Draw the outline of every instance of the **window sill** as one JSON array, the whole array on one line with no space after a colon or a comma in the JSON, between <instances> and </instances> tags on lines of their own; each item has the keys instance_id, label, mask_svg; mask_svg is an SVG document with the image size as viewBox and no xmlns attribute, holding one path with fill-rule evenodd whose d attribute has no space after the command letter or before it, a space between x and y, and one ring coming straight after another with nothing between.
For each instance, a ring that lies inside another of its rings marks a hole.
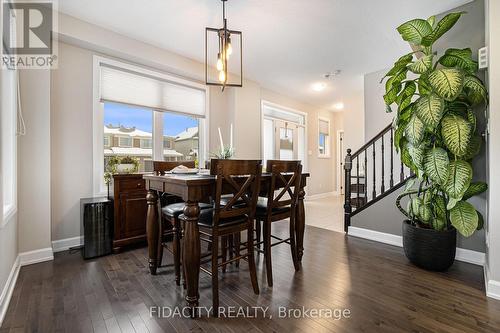
<instances>
[{"instance_id":1,"label":"window sill","mask_svg":"<svg viewBox=\"0 0 500 333\"><path fill-rule=\"evenodd\" d=\"M17 207L13 205L6 205L8 206L4 206L3 220L2 221L0 224L0 229L4 228L9 222L13 220L13 218L17 212Z\"/></svg>"}]
</instances>

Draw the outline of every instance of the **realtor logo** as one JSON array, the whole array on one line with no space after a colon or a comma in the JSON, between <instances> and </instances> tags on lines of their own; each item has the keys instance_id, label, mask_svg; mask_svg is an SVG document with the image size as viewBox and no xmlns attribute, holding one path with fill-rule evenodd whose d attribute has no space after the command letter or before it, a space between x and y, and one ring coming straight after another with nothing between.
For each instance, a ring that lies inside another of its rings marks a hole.
<instances>
[{"instance_id":1,"label":"realtor logo","mask_svg":"<svg viewBox=\"0 0 500 333\"><path fill-rule=\"evenodd\" d=\"M57 19L54 9L54 1L38 1L24 2L20 1L4 0L2 4L2 38L3 42L2 53L2 68L18 68L25 69L34 68L38 69L43 68L55 68L57 57L55 53L56 47L53 37L53 33Z\"/></svg>"}]
</instances>

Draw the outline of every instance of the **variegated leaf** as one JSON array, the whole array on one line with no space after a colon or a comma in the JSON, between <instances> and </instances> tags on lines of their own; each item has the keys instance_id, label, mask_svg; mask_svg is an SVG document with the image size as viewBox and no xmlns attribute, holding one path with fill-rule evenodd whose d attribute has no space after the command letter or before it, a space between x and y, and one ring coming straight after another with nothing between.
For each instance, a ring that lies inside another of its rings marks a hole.
<instances>
[{"instance_id":1,"label":"variegated leaf","mask_svg":"<svg viewBox=\"0 0 500 333\"><path fill-rule=\"evenodd\" d=\"M415 104L415 111L417 115L422 121L423 123L431 129L434 129L439 123L444 113L444 100L438 96L434 94L423 96L418 99Z\"/></svg>"},{"instance_id":2,"label":"variegated leaf","mask_svg":"<svg viewBox=\"0 0 500 333\"><path fill-rule=\"evenodd\" d=\"M447 181L445 185L445 190L448 195L453 198L460 200L469 186L472 178L473 172L471 165L467 162L462 160L458 160L450 162L449 166L448 177Z\"/></svg>"},{"instance_id":3,"label":"variegated leaf","mask_svg":"<svg viewBox=\"0 0 500 333\"><path fill-rule=\"evenodd\" d=\"M445 185L448 178L448 174L449 160L447 152L443 148L437 147L431 149L427 151L424 157L424 170L431 180L441 185Z\"/></svg>"},{"instance_id":4,"label":"variegated leaf","mask_svg":"<svg viewBox=\"0 0 500 333\"><path fill-rule=\"evenodd\" d=\"M413 44L420 44L423 38L428 35L432 33L432 28L430 24L426 20L420 19L414 19L404 23L397 28L397 30L405 41L407 41Z\"/></svg>"},{"instance_id":5,"label":"variegated leaf","mask_svg":"<svg viewBox=\"0 0 500 333\"><path fill-rule=\"evenodd\" d=\"M442 119L441 124L442 127L441 132L442 136L447 148L455 155L462 156L466 154L468 145L469 145L472 133L471 125L463 118L455 115L447 115Z\"/></svg>"},{"instance_id":6,"label":"variegated leaf","mask_svg":"<svg viewBox=\"0 0 500 333\"><path fill-rule=\"evenodd\" d=\"M463 69L468 72L473 73L477 72L478 68L478 63L472 59L472 52L470 48L462 49L455 49L451 48L445 51L445 54L437 61L442 65L449 68L456 67Z\"/></svg>"},{"instance_id":7,"label":"variegated leaf","mask_svg":"<svg viewBox=\"0 0 500 333\"><path fill-rule=\"evenodd\" d=\"M422 57L416 61L407 65L407 68L412 72L416 74L422 74L428 71L432 67L432 63L433 55L431 54Z\"/></svg>"},{"instance_id":8,"label":"variegated leaf","mask_svg":"<svg viewBox=\"0 0 500 333\"><path fill-rule=\"evenodd\" d=\"M424 155L425 151L423 145L419 146L414 146L412 144L408 145L408 150L411 157L416 167L420 170L424 170Z\"/></svg>"},{"instance_id":9,"label":"variegated leaf","mask_svg":"<svg viewBox=\"0 0 500 333\"><path fill-rule=\"evenodd\" d=\"M457 12L455 13L451 13L447 15L440 20L432 31L432 32L424 36L421 41L421 44L425 46L430 46L445 33L453 27L456 22L457 22L461 15L466 12Z\"/></svg>"},{"instance_id":10,"label":"variegated leaf","mask_svg":"<svg viewBox=\"0 0 500 333\"><path fill-rule=\"evenodd\" d=\"M467 97L474 106L483 102L487 102L488 98L486 89L481 81L476 77L472 75L467 75L464 80L463 87Z\"/></svg>"},{"instance_id":11,"label":"variegated leaf","mask_svg":"<svg viewBox=\"0 0 500 333\"><path fill-rule=\"evenodd\" d=\"M461 234L465 237L469 237L475 232L478 226L478 215L474 207L470 203L463 201L459 201L454 208L450 210L450 222L457 230Z\"/></svg>"},{"instance_id":12,"label":"variegated leaf","mask_svg":"<svg viewBox=\"0 0 500 333\"><path fill-rule=\"evenodd\" d=\"M482 182L474 182L476 183L471 183L468 188L465 192L463 196L463 200L466 200L476 195L478 195L484 192L488 189L488 185L486 183Z\"/></svg>"},{"instance_id":13,"label":"variegated leaf","mask_svg":"<svg viewBox=\"0 0 500 333\"><path fill-rule=\"evenodd\" d=\"M442 68L434 70L430 75L428 79L430 84L436 93L440 96L446 100L451 101L457 98L457 96L461 93L464 82L464 74L462 70L454 68Z\"/></svg>"},{"instance_id":14,"label":"variegated leaf","mask_svg":"<svg viewBox=\"0 0 500 333\"><path fill-rule=\"evenodd\" d=\"M468 145L465 153L462 157L462 159L467 160L469 160L476 156L480 151L482 143L482 139L481 137L477 135L473 135L470 140L469 145Z\"/></svg>"},{"instance_id":15,"label":"variegated leaf","mask_svg":"<svg viewBox=\"0 0 500 333\"><path fill-rule=\"evenodd\" d=\"M409 142L413 145L419 145L422 140L424 136L425 130L425 126L423 122L419 119L419 117L414 114L407 125L405 131L405 135L408 139Z\"/></svg>"}]
</instances>

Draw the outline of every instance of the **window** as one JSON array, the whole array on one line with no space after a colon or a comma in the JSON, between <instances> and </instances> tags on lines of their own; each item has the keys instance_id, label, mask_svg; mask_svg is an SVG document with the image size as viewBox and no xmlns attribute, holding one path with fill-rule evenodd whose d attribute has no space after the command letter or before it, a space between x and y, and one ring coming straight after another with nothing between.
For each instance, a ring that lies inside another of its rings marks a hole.
<instances>
[{"instance_id":1,"label":"window","mask_svg":"<svg viewBox=\"0 0 500 333\"><path fill-rule=\"evenodd\" d=\"M104 102L104 109L104 138L108 137L108 145L106 145L106 140L104 140L104 170L106 170L107 161L114 156L121 158L127 156L135 158L139 161L139 172L152 171L152 165L151 161L153 156L152 145L152 140L146 137L152 137L153 121L153 111L149 109L116 103ZM147 142L148 147L143 144ZM113 137L117 139L109 139Z\"/></svg>"},{"instance_id":2,"label":"window","mask_svg":"<svg viewBox=\"0 0 500 333\"><path fill-rule=\"evenodd\" d=\"M143 148L152 149L152 139L140 139L140 147Z\"/></svg>"},{"instance_id":3,"label":"window","mask_svg":"<svg viewBox=\"0 0 500 333\"><path fill-rule=\"evenodd\" d=\"M168 145L164 144L163 151L163 157L165 161L180 160L194 160L198 159L199 147L199 120L195 117L179 114L167 113L163 113L163 133L166 137L163 142L167 141Z\"/></svg>"},{"instance_id":4,"label":"window","mask_svg":"<svg viewBox=\"0 0 500 333\"><path fill-rule=\"evenodd\" d=\"M1 108L1 163L3 207L3 222L9 221L11 216L15 213L16 209L16 147L16 128L17 106L17 75L16 71L7 69L1 69L1 90L0 94ZM0 220L0 227L3 225Z\"/></svg>"},{"instance_id":5,"label":"window","mask_svg":"<svg viewBox=\"0 0 500 333\"><path fill-rule=\"evenodd\" d=\"M325 118L319 118L318 123L318 157L323 158L329 158L330 156L330 120Z\"/></svg>"},{"instance_id":6,"label":"window","mask_svg":"<svg viewBox=\"0 0 500 333\"><path fill-rule=\"evenodd\" d=\"M106 189L104 185L103 176L108 159L114 156L130 156L139 159L139 171L152 171L153 160L200 160L203 164L208 144L206 138L206 101L207 87L201 84L117 61L94 56L94 94L95 98L94 117L94 185L95 195L104 193Z\"/></svg>"},{"instance_id":7,"label":"window","mask_svg":"<svg viewBox=\"0 0 500 333\"><path fill-rule=\"evenodd\" d=\"M262 150L264 161L264 166L268 159L297 160L302 160L305 169L307 163L305 154L306 140L306 134L305 130L306 120L306 114L299 111L292 110L269 102L262 102L263 129Z\"/></svg>"},{"instance_id":8,"label":"window","mask_svg":"<svg viewBox=\"0 0 500 333\"><path fill-rule=\"evenodd\" d=\"M106 135L104 137L104 147L109 147L110 145L110 136Z\"/></svg>"}]
</instances>

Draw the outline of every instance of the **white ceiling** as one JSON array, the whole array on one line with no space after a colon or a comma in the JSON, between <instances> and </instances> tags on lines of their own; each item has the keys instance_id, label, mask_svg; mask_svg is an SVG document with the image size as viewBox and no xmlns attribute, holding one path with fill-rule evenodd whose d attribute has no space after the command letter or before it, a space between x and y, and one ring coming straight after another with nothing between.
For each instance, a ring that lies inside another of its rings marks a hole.
<instances>
[{"instance_id":1,"label":"white ceiling","mask_svg":"<svg viewBox=\"0 0 500 333\"><path fill-rule=\"evenodd\" d=\"M244 47L244 75L265 87L316 106L332 109L333 104L349 98L353 91L362 89L362 75L389 67L395 59L410 49L401 39L395 29L401 22L418 17L423 18L449 10L472 0L265 0L228 0L227 5L228 25L230 29L243 31ZM219 27L221 23L221 1L215 0L59 0L59 10L67 14L125 35L200 61L204 62L204 27ZM311 90L312 83L324 80L322 74L341 68L343 74L328 83L327 87L322 93Z\"/></svg>"}]
</instances>

